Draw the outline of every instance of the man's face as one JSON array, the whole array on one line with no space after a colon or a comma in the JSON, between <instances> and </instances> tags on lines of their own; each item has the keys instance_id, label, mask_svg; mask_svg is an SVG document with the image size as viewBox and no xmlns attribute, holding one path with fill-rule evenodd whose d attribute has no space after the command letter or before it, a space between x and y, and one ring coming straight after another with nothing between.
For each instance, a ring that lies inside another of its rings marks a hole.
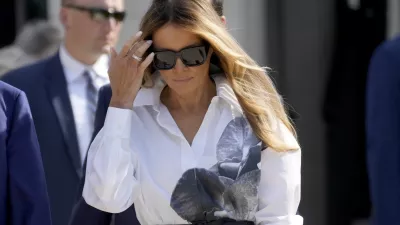
<instances>
[{"instance_id":1,"label":"man's face","mask_svg":"<svg viewBox=\"0 0 400 225\"><path fill-rule=\"evenodd\" d=\"M69 41L78 48L89 53L97 55L107 53L111 47L115 46L118 40L122 24L122 21L119 21L118 12L124 12L124 0L70 0L67 6L62 7L61 12L61 20L66 30L66 38L70 39ZM111 12L117 12L117 14L107 14L110 15L117 15L117 19L112 17L108 18L104 10Z\"/></svg>"}]
</instances>

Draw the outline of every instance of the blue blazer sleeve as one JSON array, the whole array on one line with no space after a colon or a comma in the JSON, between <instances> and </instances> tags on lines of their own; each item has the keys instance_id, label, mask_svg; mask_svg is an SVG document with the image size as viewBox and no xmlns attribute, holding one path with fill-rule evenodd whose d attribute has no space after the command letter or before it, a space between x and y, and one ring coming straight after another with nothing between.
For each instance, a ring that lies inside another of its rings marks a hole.
<instances>
[{"instance_id":1,"label":"blue blazer sleeve","mask_svg":"<svg viewBox=\"0 0 400 225\"><path fill-rule=\"evenodd\" d=\"M373 225L400 224L399 220L400 206L400 40L395 43L387 43L377 49L371 61L368 76L366 102L366 126L367 148L367 162L370 184L370 190L373 207Z\"/></svg>"},{"instance_id":2,"label":"blue blazer sleeve","mask_svg":"<svg viewBox=\"0 0 400 225\"><path fill-rule=\"evenodd\" d=\"M16 99L12 116L9 135L7 142L6 148L9 166L9 183L10 209L11 225L51 225L51 217L47 190L44 171L42 163L41 155L34 125L27 99L24 93L20 92Z\"/></svg>"}]
</instances>

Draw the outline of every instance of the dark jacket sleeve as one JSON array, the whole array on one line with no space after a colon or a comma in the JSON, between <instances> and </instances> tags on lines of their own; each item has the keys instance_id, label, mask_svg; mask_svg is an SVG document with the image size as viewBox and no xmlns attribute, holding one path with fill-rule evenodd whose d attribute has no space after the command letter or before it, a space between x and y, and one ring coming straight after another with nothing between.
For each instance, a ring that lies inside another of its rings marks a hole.
<instances>
[{"instance_id":1,"label":"dark jacket sleeve","mask_svg":"<svg viewBox=\"0 0 400 225\"><path fill-rule=\"evenodd\" d=\"M390 44L385 44L378 48L371 60L368 77L366 101L366 124L367 146L367 162L370 184L370 190L373 207L373 225L400 224L399 220L400 198L400 46L399 40L396 45Z\"/></svg>"},{"instance_id":2,"label":"dark jacket sleeve","mask_svg":"<svg viewBox=\"0 0 400 225\"><path fill-rule=\"evenodd\" d=\"M45 177L40 150L35 128L27 98L23 92L20 92L16 98L12 117L12 121L6 147L7 155L7 160L9 164L9 181L10 213L12 225L51 225L51 215Z\"/></svg>"},{"instance_id":3,"label":"dark jacket sleeve","mask_svg":"<svg viewBox=\"0 0 400 225\"><path fill-rule=\"evenodd\" d=\"M112 214L105 212L99 210L95 208L88 205L83 198L82 195L85 179L87 158L86 156L83 168L83 176L80 183L78 194L78 199L76 204L74 207L69 225L79 225L83 224L88 225L110 225L112 217ZM104 124L105 119L111 96L111 92L109 86L103 86L99 92L99 97L96 112L95 118L94 131L92 141Z\"/></svg>"}]
</instances>

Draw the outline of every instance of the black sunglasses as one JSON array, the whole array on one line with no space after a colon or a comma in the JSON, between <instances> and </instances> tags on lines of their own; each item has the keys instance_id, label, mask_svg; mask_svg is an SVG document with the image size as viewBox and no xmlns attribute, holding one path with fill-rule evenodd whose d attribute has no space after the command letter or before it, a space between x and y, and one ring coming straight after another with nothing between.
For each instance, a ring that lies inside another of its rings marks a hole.
<instances>
[{"instance_id":1,"label":"black sunglasses","mask_svg":"<svg viewBox=\"0 0 400 225\"><path fill-rule=\"evenodd\" d=\"M177 52L176 51L168 50L154 51L153 66L158 70L168 70L173 68L176 64L177 59L180 58L184 65L190 67L199 66L205 63L209 49L209 45L203 45L199 46L191 46L184 48Z\"/></svg>"},{"instance_id":2,"label":"black sunglasses","mask_svg":"<svg viewBox=\"0 0 400 225\"><path fill-rule=\"evenodd\" d=\"M79 5L69 4L65 4L64 7L78 10L88 12L93 20L100 21L104 21L110 19L108 18L113 18L118 22L122 22L127 14L123 11L117 11L113 9L107 9L95 7L77 6Z\"/></svg>"}]
</instances>

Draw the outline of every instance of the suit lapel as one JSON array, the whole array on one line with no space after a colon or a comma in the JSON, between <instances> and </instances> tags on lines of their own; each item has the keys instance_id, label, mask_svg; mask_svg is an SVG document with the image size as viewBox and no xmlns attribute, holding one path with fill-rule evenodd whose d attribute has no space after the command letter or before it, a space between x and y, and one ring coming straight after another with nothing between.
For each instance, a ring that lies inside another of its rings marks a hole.
<instances>
[{"instance_id":1,"label":"suit lapel","mask_svg":"<svg viewBox=\"0 0 400 225\"><path fill-rule=\"evenodd\" d=\"M46 72L47 80L46 86L47 92L59 122L64 138L67 148L67 152L72 163L79 177L81 177L82 172L81 171L82 167L81 164L80 153L72 108L67 89L67 85L64 73L58 53L50 59Z\"/></svg>"}]
</instances>

